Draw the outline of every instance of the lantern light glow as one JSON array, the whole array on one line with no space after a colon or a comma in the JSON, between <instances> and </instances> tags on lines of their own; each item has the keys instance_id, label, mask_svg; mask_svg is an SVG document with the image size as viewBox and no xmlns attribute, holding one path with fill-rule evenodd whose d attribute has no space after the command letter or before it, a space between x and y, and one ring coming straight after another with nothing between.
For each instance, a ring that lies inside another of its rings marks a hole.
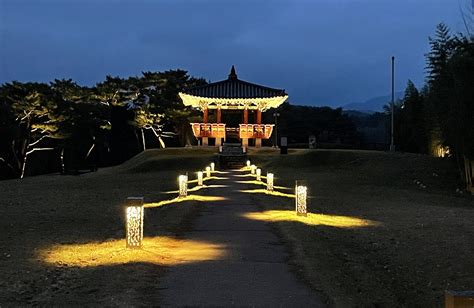
<instances>
[{"instance_id":1,"label":"lantern light glow","mask_svg":"<svg viewBox=\"0 0 474 308\"><path fill-rule=\"evenodd\" d=\"M125 204L126 210L126 248L139 248L142 246L143 234L144 202L143 197L128 197Z\"/></svg>"},{"instance_id":2,"label":"lantern light glow","mask_svg":"<svg viewBox=\"0 0 474 308\"><path fill-rule=\"evenodd\" d=\"M179 197L186 197L187 195L187 186L188 176L186 175L180 175L178 179L179 185Z\"/></svg>"},{"instance_id":3,"label":"lantern light glow","mask_svg":"<svg viewBox=\"0 0 474 308\"><path fill-rule=\"evenodd\" d=\"M307 216L307 187L299 184L296 181L295 190L295 191L296 212L298 216Z\"/></svg>"},{"instance_id":4,"label":"lantern light glow","mask_svg":"<svg viewBox=\"0 0 474 308\"><path fill-rule=\"evenodd\" d=\"M215 164L213 161L210 165L211 171L214 172L215 170Z\"/></svg>"},{"instance_id":5,"label":"lantern light glow","mask_svg":"<svg viewBox=\"0 0 474 308\"><path fill-rule=\"evenodd\" d=\"M250 168L251 166L251 161L249 160L247 160L246 163L247 168Z\"/></svg>"},{"instance_id":6,"label":"lantern light glow","mask_svg":"<svg viewBox=\"0 0 474 308\"><path fill-rule=\"evenodd\" d=\"M208 165L208 167L206 167L206 176L207 178L211 177L211 169Z\"/></svg>"},{"instance_id":7,"label":"lantern light glow","mask_svg":"<svg viewBox=\"0 0 474 308\"><path fill-rule=\"evenodd\" d=\"M261 170L262 169L258 168L256 170L256 179L257 181L261 181Z\"/></svg>"},{"instance_id":8,"label":"lantern light glow","mask_svg":"<svg viewBox=\"0 0 474 308\"><path fill-rule=\"evenodd\" d=\"M254 165L252 165L250 166L251 170L251 174L254 175L256 172L257 167Z\"/></svg>"},{"instance_id":9,"label":"lantern light glow","mask_svg":"<svg viewBox=\"0 0 474 308\"><path fill-rule=\"evenodd\" d=\"M273 191L274 187L274 177L273 173L267 173L267 191Z\"/></svg>"},{"instance_id":10,"label":"lantern light glow","mask_svg":"<svg viewBox=\"0 0 474 308\"><path fill-rule=\"evenodd\" d=\"M203 173L202 171L198 171L197 175L198 177L198 186L203 186Z\"/></svg>"}]
</instances>

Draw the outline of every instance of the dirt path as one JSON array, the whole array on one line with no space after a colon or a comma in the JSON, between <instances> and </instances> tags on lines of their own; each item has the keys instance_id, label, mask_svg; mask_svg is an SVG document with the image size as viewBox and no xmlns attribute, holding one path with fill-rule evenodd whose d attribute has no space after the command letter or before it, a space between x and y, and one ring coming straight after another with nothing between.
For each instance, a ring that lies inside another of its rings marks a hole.
<instances>
[{"instance_id":1,"label":"dirt path","mask_svg":"<svg viewBox=\"0 0 474 308\"><path fill-rule=\"evenodd\" d=\"M227 179L209 181L205 184L219 184L228 186L209 189L208 194L223 196L228 200L208 203L202 214L197 220L193 231L186 234L186 239L213 243L225 246L225 256L218 260L181 265L172 267L163 279L160 286L162 298L161 304L175 306L227 306L231 305L242 306L303 306L320 307L324 305L318 295L294 276L286 262L287 256L284 246L265 223L244 218L240 214L259 210L257 205L251 201L250 195L238 191L248 188L248 184L236 183L247 178L237 177L241 172L233 171L226 174L218 175Z\"/></svg>"}]
</instances>

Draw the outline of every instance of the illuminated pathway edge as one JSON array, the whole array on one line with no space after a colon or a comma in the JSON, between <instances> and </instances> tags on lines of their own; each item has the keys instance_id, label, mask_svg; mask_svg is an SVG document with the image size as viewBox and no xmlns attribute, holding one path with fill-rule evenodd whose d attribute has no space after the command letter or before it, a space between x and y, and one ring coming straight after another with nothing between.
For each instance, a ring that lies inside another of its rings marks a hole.
<instances>
[{"instance_id":1,"label":"illuminated pathway edge","mask_svg":"<svg viewBox=\"0 0 474 308\"><path fill-rule=\"evenodd\" d=\"M251 199L251 195L240 191L253 187L243 182L237 170L225 175L226 179L210 181L206 184L217 184L225 186L208 189L206 193L213 195L226 196L226 200L208 203L195 222L193 231L185 234L185 240L211 243L223 247L226 251L223 258L196 263L190 263L171 267L160 283L161 305L184 306L265 306L272 307L291 306L324 307L323 302L314 291L297 279L286 262L288 256L283 245L265 222L245 217L246 213L259 211L258 206Z\"/></svg>"}]
</instances>

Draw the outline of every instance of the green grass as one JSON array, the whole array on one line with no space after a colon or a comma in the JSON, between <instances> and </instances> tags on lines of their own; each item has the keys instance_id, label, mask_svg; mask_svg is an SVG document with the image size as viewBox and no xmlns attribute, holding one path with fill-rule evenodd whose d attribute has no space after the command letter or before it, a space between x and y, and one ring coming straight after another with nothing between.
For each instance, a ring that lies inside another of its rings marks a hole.
<instances>
[{"instance_id":1,"label":"green grass","mask_svg":"<svg viewBox=\"0 0 474 308\"><path fill-rule=\"evenodd\" d=\"M445 289L464 290L474 290L474 199L469 196L461 196L455 193L457 185L456 172L450 162L421 155L347 150L293 150L288 156L276 153L254 151L251 160L263 168L263 175L267 171L275 173L275 185L293 187L295 179L307 180L310 194L309 207L312 212L327 215L336 215L380 222L380 226L361 228L341 228L323 225L311 226L300 222L288 221L273 222L281 236L289 245L293 254L292 261L297 271L317 289L328 295L334 305L342 307L353 306L421 306L425 307L442 306ZM254 196L256 202L262 203L262 210L294 210L294 200L264 195ZM422 182L426 189L416 184L416 180Z\"/></svg>"},{"instance_id":2,"label":"green grass","mask_svg":"<svg viewBox=\"0 0 474 308\"><path fill-rule=\"evenodd\" d=\"M420 155L346 150L290 150L290 155L281 155L273 149L251 149L248 156L263 169L263 176L268 171L275 173L275 185L292 188L296 179L307 180L311 197L309 207L314 214L311 225L295 219L270 222L292 252L290 261L296 272L312 286L327 295L335 306L442 306L444 289L465 290L474 288L474 202L472 197L456 194L457 174L448 161ZM55 245L78 245L96 242L110 242L124 237L123 200L129 196L144 196L147 203L174 198L174 194L163 194L177 189L177 175L187 171L193 180L192 172L204 168L214 156L215 148L148 150L121 165L78 176L47 175L0 182L0 306L29 305L155 305L159 299L158 281L167 266L142 262L96 267L72 267L65 264L48 264L39 256ZM194 218L200 214L201 202L187 201L146 210L145 235L178 238L191 229ZM252 194L262 210L294 210L293 198ZM337 226L346 216L349 221L373 221L379 224L352 228ZM265 187L249 183L249 189ZM326 219L328 223L318 224L319 219ZM423 183L424 189L414 181Z\"/></svg>"},{"instance_id":3,"label":"green grass","mask_svg":"<svg viewBox=\"0 0 474 308\"><path fill-rule=\"evenodd\" d=\"M145 196L145 202L154 202L176 197L163 192L177 189L177 175L182 172L198 170L208 164L214 151L197 149L148 150L120 166L102 169L97 172L76 176L47 175L0 182L0 305L12 306L23 305L148 305L156 304L157 290L157 279L163 272L164 266L141 263L80 269L74 267L49 265L40 258L40 252L58 244L75 244L106 241L124 238L124 212L122 205L127 196ZM191 201L146 210L145 236L163 235L177 237L190 228L192 220L199 212L199 203ZM195 176L190 173L190 180Z\"/></svg>"}]
</instances>

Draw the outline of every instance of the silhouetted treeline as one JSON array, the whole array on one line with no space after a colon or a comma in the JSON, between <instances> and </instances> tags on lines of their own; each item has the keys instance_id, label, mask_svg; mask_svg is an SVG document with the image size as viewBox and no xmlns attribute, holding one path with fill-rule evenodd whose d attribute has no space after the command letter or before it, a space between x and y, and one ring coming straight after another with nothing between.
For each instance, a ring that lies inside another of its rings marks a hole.
<instances>
[{"instance_id":1,"label":"silhouetted treeline","mask_svg":"<svg viewBox=\"0 0 474 308\"><path fill-rule=\"evenodd\" d=\"M307 148L310 135L316 137L317 147L323 147L327 146L345 148L359 148L360 144L358 135L354 124L348 116L343 113L341 108L333 109L329 107L317 107L293 105L289 103L284 103L276 112L280 115L278 119L278 132L280 136L287 136L289 144L294 146L301 145ZM266 122L272 124L274 112L268 112Z\"/></svg>"},{"instance_id":2,"label":"silhouetted treeline","mask_svg":"<svg viewBox=\"0 0 474 308\"><path fill-rule=\"evenodd\" d=\"M183 106L177 93L184 88L205 83L204 79L191 78L184 70L173 70L163 72L145 72L139 77L122 78L107 76L105 80L92 87L83 87L71 80L55 80L49 84L32 82L23 83L17 82L5 83L0 88L0 178L16 178L24 175L58 171L65 173L77 172L82 169L94 169L98 166L103 166L120 163L148 147L157 147L167 145L183 145L191 140L192 134L188 122L200 114ZM35 161L30 166L29 161Z\"/></svg>"},{"instance_id":3,"label":"silhouetted treeline","mask_svg":"<svg viewBox=\"0 0 474 308\"><path fill-rule=\"evenodd\" d=\"M473 190L472 182L474 159L474 39L460 35L451 35L446 25L440 23L436 29L435 38L429 38L430 52L426 54L427 70L426 82L422 89L418 90L412 81L408 81L403 98L394 104L394 142L398 150L409 152L451 157L457 164L462 177L468 185L468 189ZM389 133L390 117L390 105L385 105L385 114L377 114L370 116L365 120L381 120L377 125ZM354 118L356 125L362 125L358 121ZM381 125L384 118L386 125Z\"/></svg>"}]
</instances>

